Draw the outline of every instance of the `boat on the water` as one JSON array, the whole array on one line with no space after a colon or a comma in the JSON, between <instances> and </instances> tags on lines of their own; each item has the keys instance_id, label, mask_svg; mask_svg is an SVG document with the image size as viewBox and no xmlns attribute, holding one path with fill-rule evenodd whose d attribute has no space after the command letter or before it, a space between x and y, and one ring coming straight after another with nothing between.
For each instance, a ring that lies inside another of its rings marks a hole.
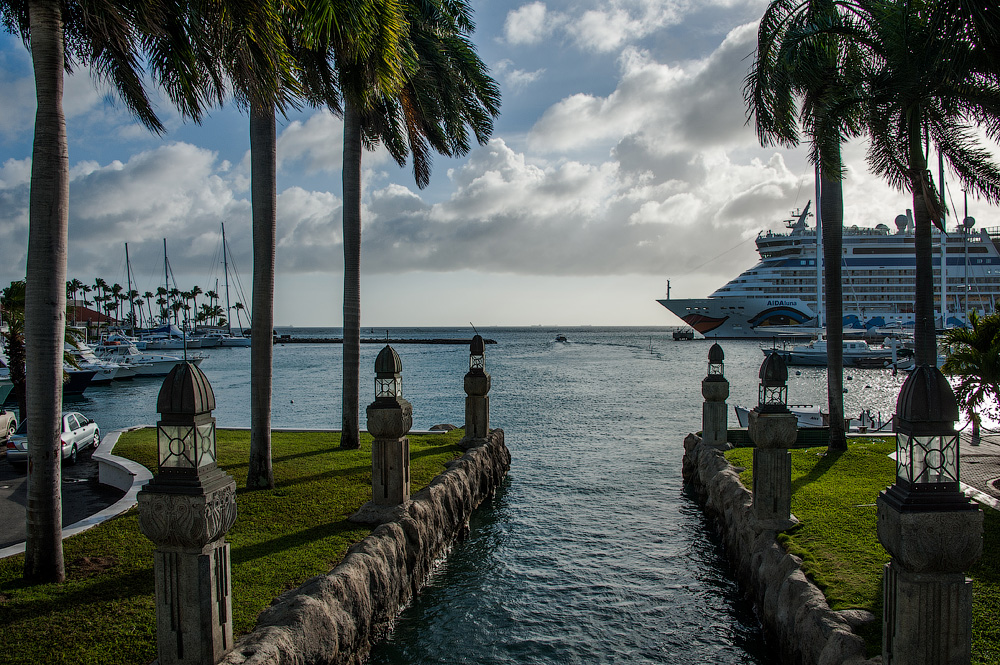
<instances>
[{"instance_id":1,"label":"boat on the water","mask_svg":"<svg viewBox=\"0 0 1000 665\"><path fill-rule=\"evenodd\" d=\"M849 418L845 424L847 431L854 433L891 432L892 424L892 417L883 418L881 413L872 414L870 409L865 409L859 413L858 418ZM788 405L789 410L796 416L799 428L811 429L829 426L829 415L816 405ZM739 427L748 427L750 409L739 405L733 405Z\"/></svg>"},{"instance_id":2,"label":"boat on the water","mask_svg":"<svg viewBox=\"0 0 1000 665\"><path fill-rule=\"evenodd\" d=\"M817 261L817 227L808 225L809 204L786 221L788 233L761 232L755 241L761 261L703 299L673 299L668 297L657 301L706 338L776 337L794 334L799 327L806 330L822 328L820 313L824 305L817 287L823 270L821 244ZM894 232L884 223L871 228L844 227L842 264L844 328L862 330L914 328L915 267L913 222L909 212L896 218ZM1000 298L1000 227L974 229L974 220L968 216L964 223L944 233L934 232L933 257L938 329L964 325L967 311L993 313ZM942 284L939 272L944 262L947 280Z\"/></svg>"},{"instance_id":3,"label":"boat on the water","mask_svg":"<svg viewBox=\"0 0 1000 665\"><path fill-rule=\"evenodd\" d=\"M912 356L912 350L904 347L897 340L887 338L882 346L874 346L863 340L843 340L843 366L848 367L860 367L869 368L897 366L899 359ZM822 336L805 344L799 344L783 348L761 348L765 356L772 352L780 354L787 365L810 366L827 366L828 350L828 341Z\"/></svg>"},{"instance_id":4,"label":"boat on the water","mask_svg":"<svg viewBox=\"0 0 1000 665\"><path fill-rule=\"evenodd\" d=\"M178 363L183 362L184 358L176 356L156 354L148 351L139 351L130 341L106 340L93 347L96 355L100 358L134 368L138 377L151 376L166 376ZM207 357L203 354L188 352L187 357L188 362L198 365Z\"/></svg>"}]
</instances>

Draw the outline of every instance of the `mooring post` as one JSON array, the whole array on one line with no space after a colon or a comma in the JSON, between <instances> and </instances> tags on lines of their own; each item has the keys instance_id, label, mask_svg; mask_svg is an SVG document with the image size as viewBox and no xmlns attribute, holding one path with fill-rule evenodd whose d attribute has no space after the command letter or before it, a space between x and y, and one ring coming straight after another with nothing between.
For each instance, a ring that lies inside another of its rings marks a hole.
<instances>
[{"instance_id":1,"label":"mooring post","mask_svg":"<svg viewBox=\"0 0 1000 665\"><path fill-rule=\"evenodd\" d=\"M483 338L477 334L473 337L470 346L469 370L464 376L464 388L467 395L465 405L465 437L458 443L461 447L466 449L486 443L489 430L489 399L488 395L491 385L491 375L485 371L485 344Z\"/></svg>"},{"instance_id":2,"label":"mooring post","mask_svg":"<svg viewBox=\"0 0 1000 665\"><path fill-rule=\"evenodd\" d=\"M972 617L972 581L964 574L982 555L984 512L961 492L959 480L959 437L953 426L959 415L957 402L949 382L936 367L920 366L905 380L897 401L896 454L896 482L877 498L877 537L893 559L884 567L883 662L887 665L967 665L971 659Z\"/></svg>"},{"instance_id":3,"label":"mooring post","mask_svg":"<svg viewBox=\"0 0 1000 665\"><path fill-rule=\"evenodd\" d=\"M791 513L791 456L788 449L795 442L797 435L797 417L787 408L787 368L784 360L778 352L770 352L760 367L759 403L749 414L748 433L755 446L753 458L753 509L760 529L780 531L793 526L799 522Z\"/></svg>"},{"instance_id":4,"label":"mooring post","mask_svg":"<svg viewBox=\"0 0 1000 665\"><path fill-rule=\"evenodd\" d=\"M728 437L727 400L730 390L729 383L724 374L724 353L722 347L715 342L710 349L708 355L708 372L702 383L702 393L704 398L703 409L702 441L709 446L725 449L729 449Z\"/></svg>"},{"instance_id":5,"label":"mooring post","mask_svg":"<svg viewBox=\"0 0 1000 665\"><path fill-rule=\"evenodd\" d=\"M409 452L409 442L406 435L412 426L412 405L402 397L401 378L402 365L399 356L391 346L386 345L377 356L375 363L375 401L366 408L368 432L373 436L372 451L372 499L348 519L354 522L372 524L393 520L404 512L410 499Z\"/></svg>"},{"instance_id":6,"label":"mooring post","mask_svg":"<svg viewBox=\"0 0 1000 665\"><path fill-rule=\"evenodd\" d=\"M230 563L230 548L223 538L235 521L237 512L234 479L216 467L216 425L211 413L215 406L214 392L204 373L193 363L183 362L176 365L166 378L158 395L157 409L161 416L157 427L158 475L137 493L140 531L156 544L154 564L158 656L160 665L214 665L233 645Z\"/></svg>"}]
</instances>

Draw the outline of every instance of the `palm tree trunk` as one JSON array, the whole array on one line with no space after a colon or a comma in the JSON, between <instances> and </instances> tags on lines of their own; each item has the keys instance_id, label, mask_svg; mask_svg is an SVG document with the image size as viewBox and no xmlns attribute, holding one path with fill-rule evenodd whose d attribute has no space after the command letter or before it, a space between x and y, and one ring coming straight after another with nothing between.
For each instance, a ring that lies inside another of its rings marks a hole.
<instances>
[{"instance_id":1,"label":"palm tree trunk","mask_svg":"<svg viewBox=\"0 0 1000 665\"><path fill-rule=\"evenodd\" d=\"M821 176L821 212L823 224L823 244L827 341L828 406L830 419L828 450L847 450L845 430L843 388L843 314L842 269L843 193L842 183L839 172L832 177Z\"/></svg>"},{"instance_id":2,"label":"palm tree trunk","mask_svg":"<svg viewBox=\"0 0 1000 665\"><path fill-rule=\"evenodd\" d=\"M343 234L344 256L342 429L341 444L342 448L355 449L360 448L359 415L360 335L360 276L361 242L361 163L362 159L361 118L353 103L345 102L343 162Z\"/></svg>"},{"instance_id":3,"label":"palm tree trunk","mask_svg":"<svg viewBox=\"0 0 1000 665\"><path fill-rule=\"evenodd\" d=\"M56 0L33 0L29 5L31 48L37 103L29 201L29 241L26 264L25 325L27 385L27 414L32 444L29 448L26 523L27 534L24 579L33 582L60 582L66 579L62 545L61 452L62 357L66 320L66 274L68 243L68 151L62 102L64 60L61 3Z\"/></svg>"},{"instance_id":4,"label":"palm tree trunk","mask_svg":"<svg viewBox=\"0 0 1000 665\"><path fill-rule=\"evenodd\" d=\"M252 223L253 229L253 315L251 323L251 441L247 488L274 488L274 482L271 455L271 426L273 351L273 307L276 231L276 137L274 108L272 104L252 104L250 114Z\"/></svg>"},{"instance_id":5,"label":"palm tree trunk","mask_svg":"<svg viewBox=\"0 0 1000 665\"><path fill-rule=\"evenodd\" d=\"M909 133L909 148L910 186L913 199L913 209L915 229L914 240L915 253L914 352L915 365L936 366L937 360L936 333L934 318L934 290L932 260L932 242L931 221L924 189L925 184L926 161L924 157L919 122L913 121ZM914 112L913 117L919 117L919 113Z\"/></svg>"}]
</instances>

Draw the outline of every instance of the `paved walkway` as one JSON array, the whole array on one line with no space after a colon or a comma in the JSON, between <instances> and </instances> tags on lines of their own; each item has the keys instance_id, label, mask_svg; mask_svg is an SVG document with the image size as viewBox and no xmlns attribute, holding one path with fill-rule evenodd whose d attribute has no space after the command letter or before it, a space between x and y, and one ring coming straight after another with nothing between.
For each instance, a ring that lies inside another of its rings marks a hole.
<instances>
[{"instance_id":1,"label":"paved walkway","mask_svg":"<svg viewBox=\"0 0 1000 665\"><path fill-rule=\"evenodd\" d=\"M976 492L966 491L978 500L1000 510L1000 476L1000 432L983 431L980 444L976 446L970 444L971 437L967 428L961 435L960 456L960 471L962 483Z\"/></svg>"}]
</instances>

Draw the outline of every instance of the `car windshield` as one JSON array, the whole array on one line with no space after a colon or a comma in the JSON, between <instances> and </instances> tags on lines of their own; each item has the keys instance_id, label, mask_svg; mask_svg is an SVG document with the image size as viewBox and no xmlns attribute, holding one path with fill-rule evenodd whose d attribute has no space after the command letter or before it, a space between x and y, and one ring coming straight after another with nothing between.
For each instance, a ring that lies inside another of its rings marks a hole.
<instances>
[{"instance_id":1,"label":"car windshield","mask_svg":"<svg viewBox=\"0 0 1000 665\"><path fill-rule=\"evenodd\" d=\"M15 432L16 435L27 435L27 420L25 419L20 423Z\"/></svg>"}]
</instances>

